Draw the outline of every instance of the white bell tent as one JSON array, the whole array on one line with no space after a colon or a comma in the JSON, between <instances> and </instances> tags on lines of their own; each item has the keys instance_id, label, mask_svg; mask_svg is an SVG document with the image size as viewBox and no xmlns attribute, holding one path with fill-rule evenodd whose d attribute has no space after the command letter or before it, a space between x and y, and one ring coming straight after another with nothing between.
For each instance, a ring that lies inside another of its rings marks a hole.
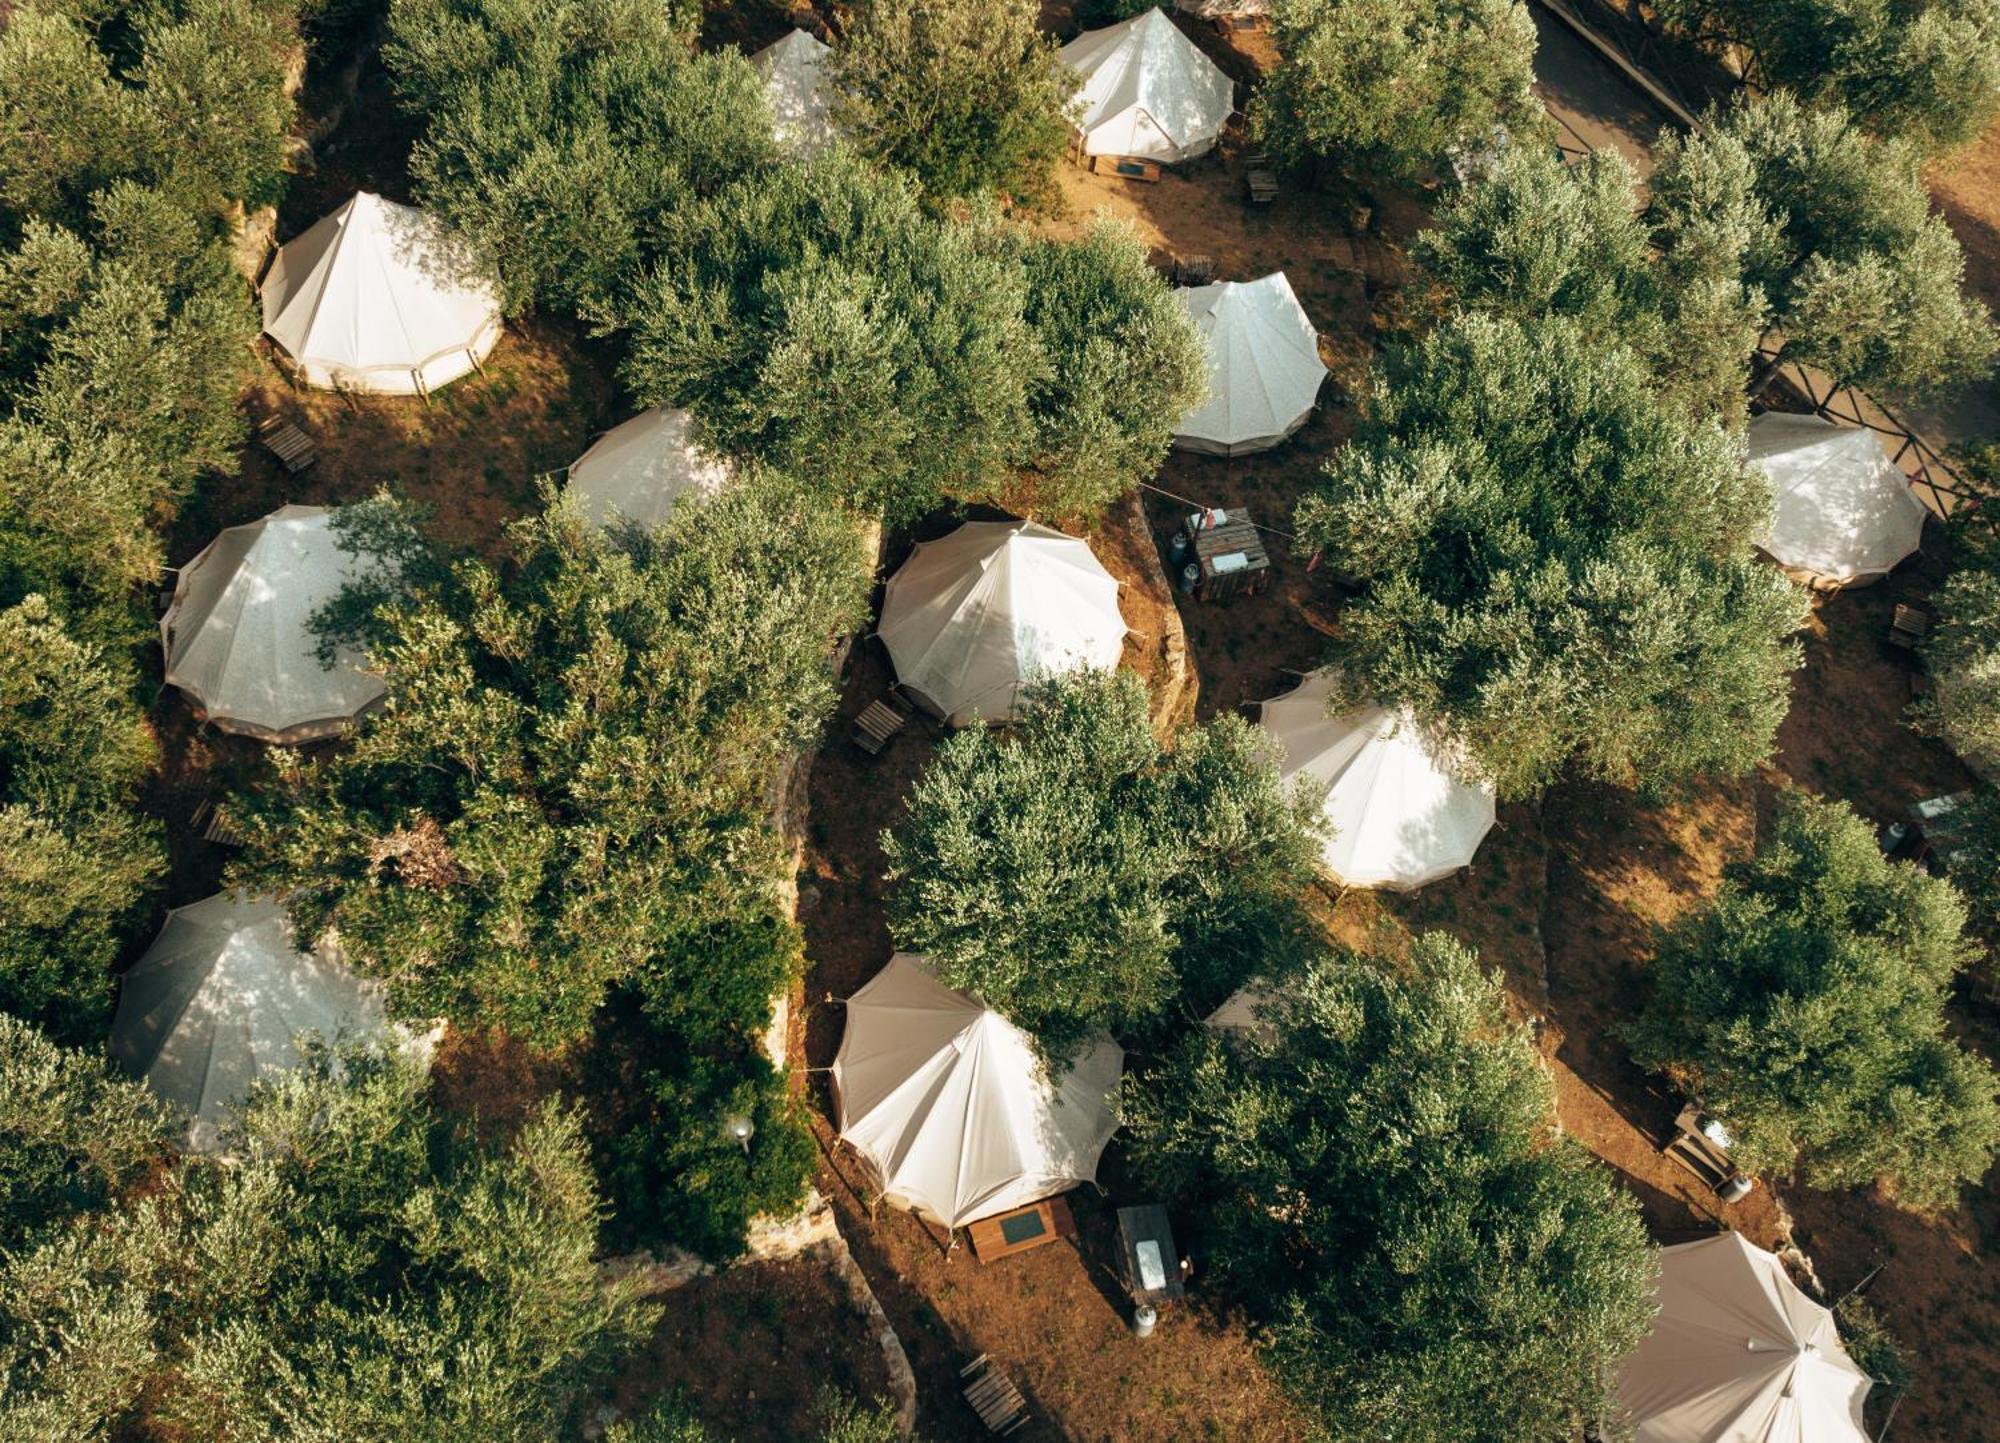
<instances>
[{"instance_id":1,"label":"white bell tent","mask_svg":"<svg viewBox=\"0 0 2000 1443\"><path fill-rule=\"evenodd\" d=\"M316 612L362 573L360 559L338 547L328 508L288 504L255 522L226 529L179 572L173 596L160 623L168 683L185 691L208 720L221 729L283 744L340 734L386 695L384 681L359 669L362 659L357 649L342 646L330 667L321 664L310 622Z\"/></svg>"},{"instance_id":2,"label":"white bell tent","mask_svg":"<svg viewBox=\"0 0 2000 1443\"><path fill-rule=\"evenodd\" d=\"M653 407L602 434L568 469L569 488L587 520L604 527L620 516L646 528L664 521L680 497L687 493L712 494L727 482L731 473L723 462L701 450L693 439L693 418L679 409Z\"/></svg>"},{"instance_id":3,"label":"white bell tent","mask_svg":"<svg viewBox=\"0 0 2000 1443\"><path fill-rule=\"evenodd\" d=\"M329 943L310 954L298 949L285 910L272 899L223 893L172 911L152 947L125 973L111 1035L111 1053L126 1069L191 1117L188 1145L203 1152L216 1148L227 1111L240 1103L260 1076L298 1066L300 1035L313 1032L330 1042L385 1043L421 1051L423 1046L385 1023L380 985L354 977Z\"/></svg>"},{"instance_id":4,"label":"white bell tent","mask_svg":"<svg viewBox=\"0 0 2000 1443\"><path fill-rule=\"evenodd\" d=\"M1232 456L1269 449L1295 433L1310 416L1327 369L1320 359L1316 332L1282 271L1251 282L1221 282L1175 292L1203 337L1209 357L1209 398L1182 418L1174 438L1177 446L1193 451Z\"/></svg>"},{"instance_id":5,"label":"white bell tent","mask_svg":"<svg viewBox=\"0 0 2000 1443\"><path fill-rule=\"evenodd\" d=\"M1212 1031L1223 1035L1268 1039L1277 1033L1272 1014L1281 1003L1282 995L1276 985L1264 978L1255 978L1243 985L1204 1019L1203 1025Z\"/></svg>"},{"instance_id":6,"label":"white bell tent","mask_svg":"<svg viewBox=\"0 0 2000 1443\"><path fill-rule=\"evenodd\" d=\"M1804 1295L1791 1281L1777 1257L1731 1233L1662 1249L1657 1318L1651 1333L1624 1362L1618 1390L1639 1443L1867 1443L1862 1406L1872 1383L1842 1348L1832 1312Z\"/></svg>"},{"instance_id":7,"label":"white bell tent","mask_svg":"<svg viewBox=\"0 0 2000 1443\"><path fill-rule=\"evenodd\" d=\"M751 57L751 63L763 79L774 116L774 133L780 144L807 156L825 148L833 139L830 98L827 91L829 80L823 66L832 48L803 29L795 29Z\"/></svg>"},{"instance_id":8,"label":"white bell tent","mask_svg":"<svg viewBox=\"0 0 2000 1443\"><path fill-rule=\"evenodd\" d=\"M307 384L323 388L385 394L426 394L474 370L495 346L502 330L501 308L495 288L474 272L441 223L424 212L359 191L349 202L279 249L260 287L264 331L284 351Z\"/></svg>"},{"instance_id":9,"label":"white bell tent","mask_svg":"<svg viewBox=\"0 0 2000 1443\"><path fill-rule=\"evenodd\" d=\"M1234 110L1233 85L1229 77L1183 35L1164 11L1155 8L1127 21L1081 35L1061 50L1060 61L1083 78L1076 96L1080 109L1075 120L1086 154L1132 157L1174 164L1209 152Z\"/></svg>"},{"instance_id":10,"label":"white bell tent","mask_svg":"<svg viewBox=\"0 0 2000 1443\"><path fill-rule=\"evenodd\" d=\"M1495 798L1488 789L1459 780L1443 766L1414 722L1378 704L1330 717L1327 712L1333 678L1324 669L1305 678L1296 689L1261 706L1261 725L1275 737L1282 753L1281 774L1286 783L1303 773L1327 785L1325 812L1335 831L1322 853L1328 870L1344 885L1405 891L1420 887L1468 865L1496 819Z\"/></svg>"},{"instance_id":11,"label":"white bell tent","mask_svg":"<svg viewBox=\"0 0 2000 1443\"><path fill-rule=\"evenodd\" d=\"M1841 586L1871 581L1885 575L1918 547L1927 512L1901 469L1890 459L1876 433L1862 427L1842 427L1820 417L1772 412L1754 418L1748 429L1749 458L1771 484L1774 506L1771 529L1759 545L1780 565L1819 586Z\"/></svg>"},{"instance_id":12,"label":"white bell tent","mask_svg":"<svg viewBox=\"0 0 2000 1443\"><path fill-rule=\"evenodd\" d=\"M852 1145L876 1172L885 1199L951 1229L1094 1180L1097 1160L1117 1125L1116 1100L1124 1053L1109 1037L1089 1045L1057 1083L1051 1084L1026 1037L1013 1025L969 996L944 986L917 957L900 953L847 1001L845 1032L832 1070L841 1138Z\"/></svg>"},{"instance_id":13,"label":"white bell tent","mask_svg":"<svg viewBox=\"0 0 2000 1443\"><path fill-rule=\"evenodd\" d=\"M1020 688L1034 680L1085 667L1109 669L1118 665L1127 628L1118 604L1118 585L1083 541L1032 522L968 522L940 540L919 544L887 584L878 631L904 688L940 716L1002 723L1014 719Z\"/></svg>"}]
</instances>

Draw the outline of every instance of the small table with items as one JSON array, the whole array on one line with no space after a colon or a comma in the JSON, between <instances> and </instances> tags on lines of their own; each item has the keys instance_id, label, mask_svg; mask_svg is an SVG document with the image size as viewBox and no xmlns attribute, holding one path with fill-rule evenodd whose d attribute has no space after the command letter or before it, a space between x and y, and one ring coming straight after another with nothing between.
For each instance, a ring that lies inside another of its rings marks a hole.
<instances>
[{"instance_id":1,"label":"small table with items","mask_svg":"<svg viewBox=\"0 0 2000 1443\"><path fill-rule=\"evenodd\" d=\"M1176 1251L1166 1209L1156 1204L1117 1209L1120 1275L1136 1305L1156 1307L1184 1300L1185 1264Z\"/></svg>"},{"instance_id":2,"label":"small table with items","mask_svg":"<svg viewBox=\"0 0 2000 1443\"><path fill-rule=\"evenodd\" d=\"M1177 557L1183 588L1204 601L1218 601L1241 594L1258 594L1265 590L1271 578L1270 562L1259 532L1246 511L1239 508L1224 510L1218 508L1190 515L1184 534L1188 542L1185 553Z\"/></svg>"},{"instance_id":3,"label":"small table with items","mask_svg":"<svg viewBox=\"0 0 2000 1443\"><path fill-rule=\"evenodd\" d=\"M1058 1237L1075 1237L1075 1225L1066 1201L1056 1197L971 1223L967 1229L975 1257L983 1264L1054 1242Z\"/></svg>"}]
</instances>

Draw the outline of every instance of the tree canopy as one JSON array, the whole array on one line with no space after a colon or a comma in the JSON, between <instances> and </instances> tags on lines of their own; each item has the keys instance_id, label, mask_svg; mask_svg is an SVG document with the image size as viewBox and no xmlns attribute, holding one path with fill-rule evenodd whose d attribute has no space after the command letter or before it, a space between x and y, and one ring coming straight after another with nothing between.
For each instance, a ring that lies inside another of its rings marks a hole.
<instances>
[{"instance_id":1,"label":"tree canopy","mask_svg":"<svg viewBox=\"0 0 2000 1443\"><path fill-rule=\"evenodd\" d=\"M1394 179L1415 179L1444 163L1453 150L1482 151L1494 144L1496 125L1526 144L1547 124L1530 90L1536 29L1524 3L1513 0L1273 0L1273 34L1281 62L1258 90L1250 119L1258 140L1292 163L1328 156L1355 173Z\"/></svg>"},{"instance_id":2,"label":"tree canopy","mask_svg":"<svg viewBox=\"0 0 2000 1443\"><path fill-rule=\"evenodd\" d=\"M1401 705L1463 746L1469 766L1509 797L1537 793L1571 765L1618 784L1660 788L1700 775L1741 773L1766 758L1785 709L1805 599L1754 555L1751 544L1770 502L1728 433L1661 399L1643 366L1621 345L1589 340L1579 322L1560 315L1529 323L1465 313L1385 357L1356 436L1328 461L1323 484L1298 507L1300 535L1361 586L1332 652L1346 699Z\"/></svg>"},{"instance_id":3,"label":"tree canopy","mask_svg":"<svg viewBox=\"0 0 2000 1443\"><path fill-rule=\"evenodd\" d=\"M404 106L427 122L410 160L419 193L495 265L512 310L544 304L571 310L609 305L659 249L668 222L682 207L773 160L772 118L761 80L734 50L695 54L690 38L699 10L646 0L393 0L391 41L383 51Z\"/></svg>"},{"instance_id":4,"label":"tree canopy","mask_svg":"<svg viewBox=\"0 0 2000 1443\"><path fill-rule=\"evenodd\" d=\"M281 755L274 782L239 807L247 842L238 880L286 896L302 937L337 926L349 961L386 981L396 1015L498 1025L531 1044L552 1049L583 1036L609 985L633 975L667 938L767 904L779 864L767 817L770 777L813 736L833 697L827 659L831 638L857 625L867 577L853 525L778 478L747 479L706 502L685 504L655 533L594 534L564 505L516 523L513 565L502 573L471 557L417 569L410 596L384 604L361 634L395 701L347 746L321 760Z\"/></svg>"},{"instance_id":5,"label":"tree canopy","mask_svg":"<svg viewBox=\"0 0 2000 1443\"><path fill-rule=\"evenodd\" d=\"M1661 135L1649 209L1656 240L1671 258L1692 245L1698 255L1711 254L1719 237L1742 249L1744 281L1762 292L1784 341L1782 356L1814 365L1842 383L1897 392L1926 392L1987 374L2000 344L1985 306L1964 294L1962 249L1941 216L1934 214L1919 170L1920 152L1904 142L1875 139L1856 127L1839 108L1809 108L1782 93L1735 103L1710 115L1704 128L1690 135Z\"/></svg>"},{"instance_id":6,"label":"tree canopy","mask_svg":"<svg viewBox=\"0 0 2000 1443\"><path fill-rule=\"evenodd\" d=\"M594 1260L599 1206L576 1119L548 1106L502 1147L486 1149L433 1113L414 1065L364 1053L315 1054L304 1068L256 1087L231 1134L235 1163L184 1158L147 1189L130 1189L134 1159L158 1136L142 1086L106 1080L0 1018L0 1072L12 1124L28 1105L78 1137L84 1114L118 1144L94 1143L102 1187L60 1226L47 1225L0 1256L0 1430L10 1437L103 1438L130 1419L179 1436L322 1439L542 1440L562 1433L585 1385L645 1334L651 1318L630 1284L602 1283ZM59 1131L26 1139L0 1128L0 1153L31 1150L30 1178L83 1148Z\"/></svg>"},{"instance_id":7,"label":"tree canopy","mask_svg":"<svg viewBox=\"0 0 2000 1443\"><path fill-rule=\"evenodd\" d=\"M1922 644L1923 659L1934 679L1933 692L1919 706L1916 716L1922 729L1945 740L1961 757L1988 770L2000 769L2000 539L1985 523L1974 520L1955 536L1953 569L1932 597L1938 620Z\"/></svg>"},{"instance_id":8,"label":"tree canopy","mask_svg":"<svg viewBox=\"0 0 2000 1443\"><path fill-rule=\"evenodd\" d=\"M1053 195L1052 170L1061 158L1068 132L1066 115L1074 80L1057 61L1057 43L1040 30L1037 0L863 0L827 63L837 126L865 154L912 171L930 196L945 200L997 189L1021 201L1044 202Z\"/></svg>"},{"instance_id":9,"label":"tree canopy","mask_svg":"<svg viewBox=\"0 0 2000 1443\"><path fill-rule=\"evenodd\" d=\"M1566 1437L1615 1415L1615 1368L1651 1326L1653 1256L1633 1200L1573 1141L1553 1134L1553 1087L1523 1029L1509 1025L1500 986L1457 941L1436 933L1417 939L1406 963L1345 954L1318 958L1263 1006L1264 1028L1225 1039L1199 1032L1136 1083L1130 1103L1133 1161L1141 1176L1194 1219L1215 1271L1260 1326L1276 1376L1334 1439L1417 1437L1487 1440Z\"/></svg>"},{"instance_id":10,"label":"tree canopy","mask_svg":"<svg viewBox=\"0 0 2000 1443\"><path fill-rule=\"evenodd\" d=\"M97 1038L108 1018L112 965L126 928L142 910L166 863L159 827L134 813L139 784L154 762L154 742L120 675L95 648L76 642L40 595L33 595L0 614L0 1010L38 1022L74 1042Z\"/></svg>"},{"instance_id":11,"label":"tree canopy","mask_svg":"<svg viewBox=\"0 0 2000 1443\"><path fill-rule=\"evenodd\" d=\"M1982 1176L2000 1145L1999 1079L1989 1065L1948 1036L1943 1013L1953 978L1973 953L1962 933L1965 905L1950 885L1909 864L1885 860L1871 827L1843 805L1790 794L1782 799L1773 829L1752 860L1732 867L1716 897L1663 934L1653 970L1654 996L1632 1031L1634 1055L1644 1066L1672 1071L1730 1129L1735 1156L1748 1168L1787 1172L1796 1167L1817 1188L1855 1187L1882 1180L1905 1207L1950 1208L1963 1185Z\"/></svg>"},{"instance_id":12,"label":"tree canopy","mask_svg":"<svg viewBox=\"0 0 2000 1443\"><path fill-rule=\"evenodd\" d=\"M1449 192L1438 208L1434 225L1417 236L1411 253L1442 304L1531 324L1545 314L1572 318L1589 344L1624 344L1640 357L1662 391L1698 421L1717 416L1737 426L1746 418L1748 367L1767 320L1763 296L1742 280L1750 228L1724 225L1699 238L1689 232L1671 252L1659 252L1638 210L1633 169L1616 150L1599 150L1573 166L1540 147L1510 146L1494 157L1478 177Z\"/></svg>"},{"instance_id":13,"label":"tree canopy","mask_svg":"<svg viewBox=\"0 0 2000 1443\"><path fill-rule=\"evenodd\" d=\"M1760 87L1788 90L1810 103L1843 105L1871 134L1910 141L1925 151L1953 148L1975 139L2000 110L2000 12L1986 0L1658 0L1655 10L1667 24L1706 43L1742 47L1752 59L1751 76Z\"/></svg>"},{"instance_id":14,"label":"tree canopy","mask_svg":"<svg viewBox=\"0 0 2000 1443\"><path fill-rule=\"evenodd\" d=\"M1309 788L1284 789L1266 739L1239 719L1227 716L1184 732L1166 752L1149 729L1145 688L1132 674L1083 671L1041 683L1030 691L1005 739L985 729L963 730L948 741L910 796L908 820L882 837L892 885L888 920L898 947L924 955L947 984L975 991L1062 1061L1098 1028L1129 1035L1158 1023L1186 993L1218 1003L1260 954L1273 908L1309 881L1318 851L1319 799Z\"/></svg>"}]
</instances>

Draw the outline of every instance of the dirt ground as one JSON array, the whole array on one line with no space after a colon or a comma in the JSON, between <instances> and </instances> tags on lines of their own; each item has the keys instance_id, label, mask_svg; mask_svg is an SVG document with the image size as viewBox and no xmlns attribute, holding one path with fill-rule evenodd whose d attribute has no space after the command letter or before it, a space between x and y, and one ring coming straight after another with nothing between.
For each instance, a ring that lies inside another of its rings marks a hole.
<instances>
[{"instance_id":1,"label":"dirt ground","mask_svg":"<svg viewBox=\"0 0 2000 1443\"><path fill-rule=\"evenodd\" d=\"M825 1260L810 1258L742 1265L673 1290L661 1297L662 1318L649 1346L627 1362L612 1393L612 1405L627 1416L662 1394L681 1393L715 1436L738 1443L792 1443L817 1436L816 1411L822 1389L836 1389L867 1403L889 1395L888 1371L873 1331Z\"/></svg>"}]
</instances>

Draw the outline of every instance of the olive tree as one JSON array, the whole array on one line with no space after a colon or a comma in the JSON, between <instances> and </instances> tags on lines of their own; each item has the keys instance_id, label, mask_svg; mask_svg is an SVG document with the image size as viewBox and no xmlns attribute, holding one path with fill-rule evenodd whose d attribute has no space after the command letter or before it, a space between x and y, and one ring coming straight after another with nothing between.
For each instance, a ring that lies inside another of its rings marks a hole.
<instances>
[{"instance_id":1,"label":"olive tree","mask_svg":"<svg viewBox=\"0 0 2000 1443\"><path fill-rule=\"evenodd\" d=\"M943 200L995 189L1025 201L1044 201L1053 194L1052 171L1062 156L1075 77L1058 62L1056 40L1040 31L1037 0L863 0L827 64L837 126L866 155L911 170L929 195Z\"/></svg>"},{"instance_id":2,"label":"olive tree","mask_svg":"<svg viewBox=\"0 0 2000 1443\"><path fill-rule=\"evenodd\" d=\"M1769 755L1799 653L1789 638L1805 617L1804 595L1756 558L1751 543L1767 514L1768 496L1727 433L1665 401L1633 354L1559 315L1533 323L1459 313L1418 342L1392 350L1379 370L1366 417L1296 513L1300 536L1360 586L1333 650L1343 704L1375 699L1404 707L1463 751L1467 767L1510 797L1535 794L1571 767L1619 784L1661 789L1700 775L1743 773Z\"/></svg>"},{"instance_id":3,"label":"olive tree","mask_svg":"<svg viewBox=\"0 0 2000 1443\"><path fill-rule=\"evenodd\" d=\"M1598 151L1571 167L1546 150L1515 145L1497 155L1481 176L1449 193L1411 249L1420 274L1431 284L1440 304L1531 323L1548 314L1570 317L1590 344L1624 344L1641 358L1665 395L1698 419L1716 416L1738 426L1746 418L1749 365L1768 317L1762 293L1742 279L1750 228L1722 229L1699 242L1691 235L1670 252L1660 253L1639 213L1632 168L1616 150Z\"/></svg>"},{"instance_id":4,"label":"olive tree","mask_svg":"<svg viewBox=\"0 0 2000 1443\"><path fill-rule=\"evenodd\" d=\"M1569 1437L1616 1418L1615 1377L1620 1360L1651 1328L1654 1259L1634 1201L1576 1142L1555 1133L1552 1083L1524 1029L1509 1023L1501 986L1459 942L1436 933L1419 938L1403 962L1346 954L1319 957L1260 1007L1262 1026L1226 1038L1198 1032L1135 1083L1127 1108L1136 1171L1195 1222L1217 1276L1255 1322L1275 1375L1332 1438L1421 1437L1484 1440Z\"/></svg>"},{"instance_id":5,"label":"olive tree","mask_svg":"<svg viewBox=\"0 0 2000 1443\"><path fill-rule=\"evenodd\" d=\"M1653 998L1631 1032L1635 1058L1645 1067L1668 1070L1729 1127L1737 1159L1752 1170L1801 1171L1808 1184L1829 1189L1885 1183L1900 1204L1918 1209L1950 1208L1965 1183L1981 1178L2000 1145L1999 1079L1988 1062L1950 1037L1943 1012L1954 977L1974 951L1963 935L1965 904L1949 884L1883 855L1870 826L1844 806L1790 793L1782 798L1772 831L1751 861L1731 867L1717 896L1664 933L1653 968Z\"/></svg>"},{"instance_id":6,"label":"olive tree","mask_svg":"<svg viewBox=\"0 0 2000 1443\"><path fill-rule=\"evenodd\" d=\"M1718 236L1747 237L1742 278L1763 293L1782 342L1779 359L1809 363L1841 383L1896 392L1924 392L1982 377L1990 370L1999 344L1986 307L1964 294L1962 249L1941 216L1934 214L1919 169L1921 154L1907 143L1870 137L1837 108L1812 109L1780 93L1738 102L1710 115L1704 127L1689 135L1663 134L1658 145L1650 211L1656 241L1670 258L1688 248L1711 249Z\"/></svg>"},{"instance_id":7,"label":"olive tree","mask_svg":"<svg viewBox=\"0 0 2000 1443\"><path fill-rule=\"evenodd\" d=\"M1976 518L1960 531L1954 551L1955 565L1933 598L1938 620L1921 645L1922 657L1934 680L1933 693L1918 705L1914 716L1921 729L1942 739L1970 763L1988 770L2000 769L2000 538Z\"/></svg>"},{"instance_id":8,"label":"olive tree","mask_svg":"<svg viewBox=\"0 0 2000 1443\"><path fill-rule=\"evenodd\" d=\"M1911 141L1925 151L1954 148L1975 139L2000 110L2000 11L1987 0L1657 0L1656 13L1671 27L1709 45L1739 47L1750 59L1749 76L1760 88L1789 90L1809 103L1843 105L1872 134Z\"/></svg>"},{"instance_id":9,"label":"olive tree","mask_svg":"<svg viewBox=\"0 0 2000 1443\"><path fill-rule=\"evenodd\" d=\"M1494 143L1496 126L1526 143L1547 124L1531 91L1535 25L1521 0L1274 0L1273 33L1281 61L1257 92L1250 114L1254 134L1275 153L1294 164L1325 156L1362 175L1417 179L1445 161L1454 150L1483 151Z\"/></svg>"},{"instance_id":10,"label":"olive tree","mask_svg":"<svg viewBox=\"0 0 2000 1443\"><path fill-rule=\"evenodd\" d=\"M1099 1028L1130 1035L1154 1026L1187 994L1218 1003L1257 958L1244 938L1258 935L1268 907L1296 892L1310 877L1322 822L1312 789L1282 787L1267 740L1234 716L1183 732L1167 752L1150 729L1145 688L1132 674L1083 671L1039 683L1026 693L1017 720L1004 737L981 728L962 731L948 741L910 795L908 819L882 836L890 881L889 923L898 947L924 955L947 984L976 991L1062 1062Z\"/></svg>"}]
</instances>

